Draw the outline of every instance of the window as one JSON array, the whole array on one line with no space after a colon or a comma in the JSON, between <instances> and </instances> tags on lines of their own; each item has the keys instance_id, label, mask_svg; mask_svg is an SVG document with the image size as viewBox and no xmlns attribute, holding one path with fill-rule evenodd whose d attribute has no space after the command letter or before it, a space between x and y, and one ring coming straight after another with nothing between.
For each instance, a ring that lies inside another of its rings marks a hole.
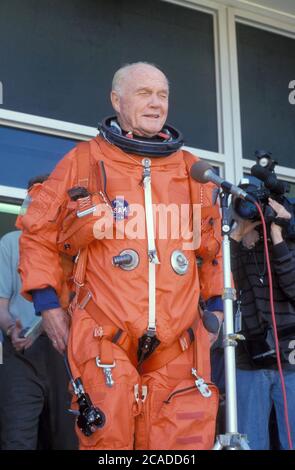
<instances>
[{"instance_id":1,"label":"window","mask_svg":"<svg viewBox=\"0 0 295 470\"><path fill-rule=\"evenodd\" d=\"M40 174L50 173L62 156L75 146L78 141L70 139L34 132L2 126L0 126L0 160L1 164L0 181L0 185L13 187L26 188L29 179Z\"/></svg>"},{"instance_id":2,"label":"window","mask_svg":"<svg viewBox=\"0 0 295 470\"><path fill-rule=\"evenodd\" d=\"M295 106L289 98L292 92L289 86L295 78L295 39L247 25L236 23L238 59L242 137L243 158L255 160L254 151L260 149L271 151L274 159L278 161L280 166L295 168L294 154L295 150Z\"/></svg>"},{"instance_id":3,"label":"window","mask_svg":"<svg viewBox=\"0 0 295 470\"><path fill-rule=\"evenodd\" d=\"M6 233L10 232L11 231L16 230L15 226L15 222L21 206L17 204L9 204L0 202L0 238Z\"/></svg>"},{"instance_id":4,"label":"window","mask_svg":"<svg viewBox=\"0 0 295 470\"><path fill-rule=\"evenodd\" d=\"M1 80L3 84L4 96L3 107L8 110L94 127L100 119L113 113L109 97L112 76L117 68L123 64L141 60L155 63L168 75L171 87L171 96L169 122L183 132L186 145L218 153L218 139L214 20L213 14L158 0L120 0L86 0L66 1L52 0L37 8L35 1L1 0L0 13L0 36Z\"/></svg>"}]
</instances>

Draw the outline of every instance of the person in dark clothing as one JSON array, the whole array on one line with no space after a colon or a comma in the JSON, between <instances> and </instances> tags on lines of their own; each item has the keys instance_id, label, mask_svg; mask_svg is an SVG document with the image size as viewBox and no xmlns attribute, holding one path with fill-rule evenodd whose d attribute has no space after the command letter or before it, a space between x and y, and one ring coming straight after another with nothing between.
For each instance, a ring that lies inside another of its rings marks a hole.
<instances>
[{"instance_id":1,"label":"person in dark clothing","mask_svg":"<svg viewBox=\"0 0 295 470\"><path fill-rule=\"evenodd\" d=\"M237 396L239 432L247 435L251 449L269 450L269 420L272 408L274 405L277 420L280 448L289 449L284 418L283 398L274 344L270 304L269 283L262 236L258 227L260 223L235 217L236 225L231 234L232 256L232 271L237 292L237 302L236 321L241 318L240 327L236 328L245 336L246 340L239 342L237 350ZM289 360L290 351L289 346L291 340L295 338L295 241L284 240L281 226L272 221L270 228L270 257L273 281L274 306L279 339L280 352L287 394L289 419L291 430L293 447L295 443L295 365L291 364ZM269 204L276 213L277 218L290 219L291 215L282 205L269 198Z\"/></svg>"},{"instance_id":2,"label":"person in dark clothing","mask_svg":"<svg viewBox=\"0 0 295 470\"><path fill-rule=\"evenodd\" d=\"M22 332L23 328L29 328L40 322L32 305L20 295L21 281L17 270L19 258L19 243L20 231L14 231L3 236L0 242L0 329L3 333L3 362L0 366L0 449L5 450L34 450L38 448L47 449L77 449L77 441L74 431L74 418L67 410L70 405L70 396L68 390L68 379L64 363L62 358L52 345L46 334L41 330L33 337L24 338ZM33 184L44 182L46 176L29 181L29 190Z\"/></svg>"}]
</instances>

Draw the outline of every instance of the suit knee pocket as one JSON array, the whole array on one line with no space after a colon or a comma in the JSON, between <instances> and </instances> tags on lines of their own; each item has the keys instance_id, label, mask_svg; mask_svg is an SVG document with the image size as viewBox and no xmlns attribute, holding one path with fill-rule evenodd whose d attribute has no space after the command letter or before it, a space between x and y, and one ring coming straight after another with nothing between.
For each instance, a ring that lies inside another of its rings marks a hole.
<instances>
[{"instance_id":1,"label":"suit knee pocket","mask_svg":"<svg viewBox=\"0 0 295 470\"><path fill-rule=\"evenodd\" d=\"M180 450L198 450L209 449L213 446L215 433L216 418L218 407L218 390L213 384L208 385L211 391L211 397L204 397L197 388L192 380L188 379L183 381L168 394L166 399L162 403L160 410L151 417L150 428L150 444L149 448L171 450L175 449Z\"/></svg>"},{"instance_id":2,"label":"suit knee pocket","mask_svg":"<svg viewBox=\"0 0 295 470\"><path fill-rule=\"evenodd\" d=\"M86 436L77 426L77 433L79 438L80 444L83 448L96 449L133 449L135 410L134 386L138 380L137 372L131 365L120 350L114 344L114 354L115 366L112 370L113 386L107 386L104 370L96 365L96 358L93 357L87 360L83 365L82 379L85 391L87 392L94 406L99 408L105 415L105 425L101 428L97 429L91 436ZM73 404L76 409L77 406L74 400Z\"/></svg>"}]
</instances>

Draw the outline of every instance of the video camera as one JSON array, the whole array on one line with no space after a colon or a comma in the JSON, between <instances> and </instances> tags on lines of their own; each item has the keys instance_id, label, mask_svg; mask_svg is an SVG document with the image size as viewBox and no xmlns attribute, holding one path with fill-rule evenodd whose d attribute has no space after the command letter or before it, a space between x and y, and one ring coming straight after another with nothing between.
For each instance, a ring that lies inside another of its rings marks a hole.
<instances>
[{"instance_id":1,"label":"video camera","mask_svg":"<svg viewBox=\"0 0 295 470\"><path fill-rule=\"evenodd\" d=\"M290 187L289 183L278 179L274 170L277 162L271 158L271 153L263 150L255 151L256 164L251 167L251 174L254 180L244 179L239 186L248 193L252 195L257 201L261 205L266 223L269 224L276 219L276 223L280 225L285 229L287 238L295 239L295 230L294 209L292 204L284 195L290 191ZM242 199L236 198L234 201L234 210L241 218L254 221L260 220L259 212L254 204ZM275 200L282 205L291 213L291 220L277 218L275 212L268 204L269 197Z\"/></svg>"}]
</instances>

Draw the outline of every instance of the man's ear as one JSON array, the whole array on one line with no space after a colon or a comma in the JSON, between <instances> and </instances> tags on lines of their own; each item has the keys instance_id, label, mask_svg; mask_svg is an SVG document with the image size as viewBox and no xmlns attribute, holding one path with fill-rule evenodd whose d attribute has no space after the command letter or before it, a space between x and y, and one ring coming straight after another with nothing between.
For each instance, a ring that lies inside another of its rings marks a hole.
<instances>
[{"instance_id":1,"label":"man's ear","mask_svg":"<svg viewBox=\"0 0 295 470\"><path fill-rule=\"evenodd\" d=\"M117 114L118 113L120 112L120 99L119 95L116 91L112 90L111 93L111 97L110 95L112 105Z\"/></svg>"}]
</instances>

